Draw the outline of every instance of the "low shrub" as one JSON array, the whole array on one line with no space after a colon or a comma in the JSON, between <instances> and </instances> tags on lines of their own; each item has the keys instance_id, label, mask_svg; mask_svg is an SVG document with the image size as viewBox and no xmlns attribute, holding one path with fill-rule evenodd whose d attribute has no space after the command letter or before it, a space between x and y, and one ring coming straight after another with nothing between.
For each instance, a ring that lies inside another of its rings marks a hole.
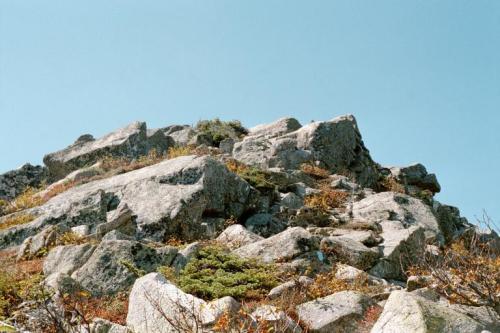
<instances>
[{"instance_id":1,"label":"low shrub","mask_svg":"<svg viewBox=\"0 0 500 333\"><path fill-rule=\"evenodd\" d=\"M0 210L4 216L10 214L38 206L44 203L44 199L36 195L40 191L32 187L28 187L25 191L10 202L3 200L1 204L2 208Z\"/></svg>"},{"instance_id":2,"label":"low shrub","mask_svg":"<svg viewBox=\"0 0 500 333\"><path fill-rule=\"evenodd\" d=\"M421 276L426 276L424 284L432 288L452 302L473 306L490 306L500 315L500 258L494 245L482 241L478 235L474 233L454 242L445 248L440 255L429 253L418 259L415 265L408 270L408 275Z\"/></svg>"},{"instance_id":3,"label":"low shrub","mask_svg":"<svg viewBox=\"0 0 500 333\"><path fill-rule=\"evenodd\" d=\"M203 120L198 122L196 126L196 130L201 134L205 135L211 139L214 145L218 147L221 141L227 138L239 138L247 134L248 134L248 130L242 126L241 122L237 121L232 121L226 122L217 118L212 120Z\"/></svg>"},{"instance_id":4,"label":"low shrub","mask_svg":"<svg viewBox=\"0 0 500 333\"><path fill-rule=\"evenodd\" d=\"M15 261L15 254L10 251L2 251L0 254L0 264L2 268L0 271L0 320L4 320L9 317L20 303L36 299L39 283L43 280L42 269L42 260L38 259L20 262Z\"/></svg>"},{"instance_id":5,"label":"low shrub","mask_svg":"<svg viewBox=\"0 0 500 333\"><path fill-rule=\"evenodd\" d=\"M275 275L275 269L269 265L262 264L254 260L244 259L230 253L226 250L219 246L213 245L208 245L200 250L195 258L191 259L185 268L181 270L176 279L177 284L184 291L204 299L211 300L226 296L231 296L239 300L246 299L259 299L264 297L277 283L277 278ZM167 278L172 279L171 272L168 275Z\"/></svg>"}]
</instances>

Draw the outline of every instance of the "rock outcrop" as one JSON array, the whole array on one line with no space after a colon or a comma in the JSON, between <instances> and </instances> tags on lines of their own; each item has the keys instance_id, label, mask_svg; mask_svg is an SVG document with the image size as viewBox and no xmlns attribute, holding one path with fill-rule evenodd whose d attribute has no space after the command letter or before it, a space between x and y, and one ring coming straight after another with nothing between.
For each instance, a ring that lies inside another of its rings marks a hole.
<instances>
[{"instance_id":1,"label":"rock outcrop","mask_svg":"<svg viewBox=\"0 0 500 333\"><path fill-rule=\"evenodd\" d=\"M148 131L144 122L136 122L98 139L88 134L80 136L73 144L62 150L46 155L43 160L48 169L50 177L56 180L62 178L73 171L94 164L100 159L107 157L117 157L136 158L147 154L151 149L155 149L159 153L163 153L170 147L174 145L173 139L165 135L162 131L158 130L153 132Z\"/></svg>"},{"instance_id":2,"label":"rock outcrop","mask_svg":"<svg viewBox=\"0 0 500 333\"><path fill-rule=\"evenodd\" d=\"M145 124L137 122L98 139L83 134L73 145L44 157L46 168L28 165L0 176L0 263L7 273L0 270L0 314L13 328L25 332L42 332L55 320L55 331L119 333L134 332L284 332L295 333L366 332L379 333L499 332L498 265L492 263L500 253L500 239L495 231L481 232L463 218L457 208L437 202L433 196L442 189L435 175L428 173L423 164L386 168L374 162L365 146L353 115L302 125L295 118L284 118L246 130L239 122L202 121L196 126L174 125L158 129L147 129ZM85 318L79 310L113 303L112 312L94 311L92 318ZM462 256L473 262L464 279L458 278ZM39 187L45 180L49 184L30 198L31 191L14 201L27 187ZM42 295L23 300L26 289L43 290ZM154 150L161 154L174 147L166 157L143 158ZM483 252L469 253L462 247L477 244ZM486 279L473 274L484 269L490 270ZM451 266L427 271L434 259L434 264ZM88 304L65 304L76 300L87 299ZM443 286L435 276L436 270L447 283ZM25 277L30 271L36 272L32 280ZM117 168L108 158L119 159ZM12 266L23 269L11 272Z\"/></svg>"}]
</instances>

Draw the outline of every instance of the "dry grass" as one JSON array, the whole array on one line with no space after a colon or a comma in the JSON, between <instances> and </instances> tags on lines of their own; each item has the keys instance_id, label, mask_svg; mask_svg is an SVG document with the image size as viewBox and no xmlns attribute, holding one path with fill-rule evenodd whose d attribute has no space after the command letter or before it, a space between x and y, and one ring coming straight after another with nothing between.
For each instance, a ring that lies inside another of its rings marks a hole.
<instances>
[{"instance_id":1,"label":"dry grass","mask_svg":"<svg viewBox=\"0 0 500 333\"><path fill-rule=\"evenodd\" d=\"M102 160L102 169L107 172L112 171L115 173L124 173L143 168L152 165L156 164L164 160L168 157L166 153L162 154L158 153L156 149L151 149L147 155L141 156L135 160L131 160L126 158L111 157L107 157ZM110 176L110 174L104 176L101 178L105 178Z\"/></svg>"},{"instance_id":2,"label":"dry grass","mask_svg":"<svg viewBox=\"0 0 500 333\"><path fill-rule=\"evenodd\" d=\"M335 267L332 271L325 273L318 274L314 279L314 282L308 287L307 292L309 296L313 299L324 297L342 291L357 291L366 294L375 294L381 292L382 287L378 285L373 285L369 283L368 274L362 274L354 279L353 281L348 281L336 278L336 271Z\"/></svg>"},{"instance_id":3,"label":"dry grass","mask_svg":"<svg viewBox=\"0 0 500 333\"><path fill-rule=\"evenodd\" d=\"M24 192L10 202L3 201L2 206L3 206L2 210L2 214L6 215L21 211L27 209L38 206L44 203L43 199L35 195L39 190L29 187L24 191Z\"/></svg>"},{"instance_id":4,"label":"dry grass","mask_svg":"<svg viewBox=\"0 0 500 333\"><path fill-rule=\"evenodd\" d=\"M324 179L328 178L331 174L328 170L318 167L311 163L303 163L300 167L301 170L308 175L316 179Z\"/></svg>"},{"instance_id":5,"label":"dry grass","mask_svg":"<svg viewBox=\"0 0 500 333\"><path fill-rule=\"evenodd\" d=\"M197 154L196 148L194 146L188 145L186 146L178 146L169 148L168 153L168 158L171 159L182 156L195 155Z\"/></svg>"},{"instance_id":6,"label":"dry grass","mask_svg":"<svg viewBox=\"0 0 500 333\"><path fill-rule=\"evenodd\" d=\"M324 212L332 209L339 208L343 207L349 198L349 194L346 192L338 190L334 190L327 186L322 186L320 193L308 195L304 200L304 203L306 207L317 209Z\"/></svg>"},{"instance_id":7,"label":"dry grass","mask_svg":"<svg viewBox=\"0 0 500 333\"><path fill-rule=\"evenodd\" d=\"M383 191L388 191L400 193L405 194L406 190L404 186L391 177L385 177L381 182L381 187Z\"/></svg>"},{"instance_id":8,"label":"dry grass","mask_svg":"<svg viewBox=\"0 0 500 333\"><path fill-rule=\"evenodd\" d=\"M11 217L8 217L4 222L0 223L0 230L4 230L12 227L25 224L30 222L34 220L35 218L36 217L30 214L19 214Z\"/></svg>"}]
</instances>

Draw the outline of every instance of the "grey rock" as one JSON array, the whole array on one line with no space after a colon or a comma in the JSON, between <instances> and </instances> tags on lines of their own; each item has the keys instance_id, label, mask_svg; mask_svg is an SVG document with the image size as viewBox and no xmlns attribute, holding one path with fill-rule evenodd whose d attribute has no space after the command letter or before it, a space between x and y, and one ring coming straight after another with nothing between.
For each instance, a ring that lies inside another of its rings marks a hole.
<instances>
[{"instance_id":1,"label":"grey rock","mask_svg":"<svg viewBox=\"0 0 500 333\"><path fill-rule=\"evenodd\" d=\"M433 205L433 209L446 243L450 243L452 241L457 238L469 229L473 227L468 223L466 218L460 216L460 212L458 208L451 206L442 204L434 200Z\"/></svg>"},{"instance_id":2,"label":"grey rock","mask_svg":"<svg viewBox=\"0 0 500 333\"><path fill-rule=\"evenodd\" d=\"M281 206L286 208L289 209L298 209L304 205L304 202L302 198L295 194L291 192L285 194L281 194L280 202Z\"/></svg>"},{"instance_id":3,"label":"grey rock","mask_svg":"<svg viewBox=\"0 0 500 333\"><path fill-rule=\"evenodd\" d=\"M423 228L415 226L406 229L400 221L384 221L380 223L383 230L381 235L384 240L378 247L382 254L382 256L374 267L370 270L370 274L383 278L389 279L406 280L405 270L414 263L415 258L421 258L425 250L425 238Z\"/></svg>"},{"instance_id":4,"label":"grey rock","mask_svg":"<svg viewBox=\"0 0 500 333\"><path fill-rule=\"evenodd\" d=\"M340 236L344 238L348 238L361 243L369 247L375 246L380 243L382 239L377 233L372 230L358 230L348 229L329 227L309 227L307 230L315 235L322 236Z\"/></svg>"},{"instance_id":5,"label":"grey rock","mask_svg":"<svg viewBox=\"0 0 500 333\"><path fill-rule=\"evenodd\" d=\"M500 332L500 315L493 309L489 307L485 306L470 306L459 304L449 304L449 307L455 311L462 313L473 319L481 324L487 330L491 332Z\"/></svg>"},{"instance_id":6,"label":"grey rock","mask_svg":"<svg viewBox=\"0 0 500 333\"><path fill-rule=\"evenodd\" d=\"M124 234L131 235L135 235L135 231L136 227L133 221L133 213L126 203L121 204L107 216L107 222L97 225L95 233L97 237L101 237L113 230L116 230Z\"/></svg>"},{"instance_id":7,"label":"grey rock","mask_svg":"<svg viewBox=\"0 0 500 333\"><path fill-rule=\"evenodd\" d=\"M426 299L410 293L402 291L393 291L389 297L382 313L372 329L371 333L398 333L403 332L426 333L436 332L447 333L464 332L479 333L485 329L483 325L471 318L442 304L430 301Z\"/></svg>"},{"instance_id":8,"label":"grey rock","mask_svg":"<svg viewBox=\"0 0 500 333\"><path fill-rule=\"evenodd\" d=\"M236 141L232 138L226 138L219 143L219 148L223 153L228 154L232 154L233 149Z\"/></svg>"},{"instance_id":9,"label":"grey rock","mask_svg":"<svg viewBox=\"0 0 500 333\"><path fill-rule=\"evenodd\" d=\"M123 233L117 230L112 230L104 235L101 239L105 241L110 240L135 240L134 237L131 236Z\"/></svg>"},{"instance_id":10,"label":"grey rock","mask_svg":"<svg viewBox=\"0 0 500 333\"><path fill-rule=\"evenodd\" d=\"M34 166L28 163L19 168L0 175L0 200L11 200L23 193L28 187L35 188L39 187L46 178L47 176L47 169L41 166ZM1 206L0 208L0 215L1 213Z\"/></svg>"},{"instance_id":11,"label":"grey rock","mask_svg":"<svg viewBox=\"0 0 500 333\"><path fill-rule=\"evenodd\" d=\"M382 192L368 197L353 204L353 217L378 222L387 220L400 221L405 228L412 226L422 227L425 233L426 238L429 242L436 241L440 243L444 243L444 238L437 220L430 207L426 205L421 201L413 197L404 194L391 192Z\"/></svg>"},{"instance_id":12,"label":"grey rock","mask_svg":"<svg viewBox=\"0 0 500 333\"><path fill-rule=\"evenodd\" d=\"M230 249L233 250L246 245L259 241L264 238L250 231L241 225L239 224L235 224L226 228L215 240L226 246Z\"/></svg>"},{"instance_id":13,"label":"grey rock","mask_svg":"<svg viewBox=\"0 0 500 333\"><path fill-rule=\"evenodd\" d=\"M258 213L248 218L245 222L245 227L250 231L264 237L268 237L272 235L276 234L282 231L286 228L286 225L280 221L274 218L271 214L265 213Z\"/></svg>"},{"instance_id":14,"label":"grey rock","mask_svg":"<svg viewBox=\"0 0 500 333\"><path fill-rule=\"evenodd\" d=\"M268 299L276 299L283 296L286 297L287 295L295 290L299 290L313 283L314 280L306 276L301 276L297 279L291 280L281 284L272 289L268 294Z\"/></svg>"},{"instance_id":15,"label":"grey rock","mask_svg":"<svg viewBox=\"0 0 500 333\"><path fill-rule=\"evenodd\" d=\"M369 248L364 245L363 244L352 239L341 236L337 237L327 237L322 239L320 246L321 250L328 255L332 255L339 261L353 266L362 270L366 270L372 267L380 256L378 250Z\"/></svg>"},{"instance_id":16,"label":"grey rock","mask_svg":"<svg viewBox=\"0 0 500 333\"><path fill-rule=\"evenodd\" d=\"M262 305L257 308L251 313L251 317L255 318L256 322L261 324L265 323L265 328L274 332L291 333L301 333L302 331L298 323L291 319L284 311L280 310L274 306L270 305Z\"/></svg>"},{"instance_id":17,"label":"grey rock","mask_svg":"<svg viewBox=\"0 0 500 333\"><path fill-rule=\"evenodd\" d=\"M290 260L304 253L309 252L317 248L319 244L315 238L308 232L304 229L300 227L292 227L278 234L263 240L246 245L235 250L233 252L238 255L247 258L258 258L265 262L281 261Z\"/></svg>"},{"instance_id":18,"label":"grey rock","mask_svg":"<svg viewBox=\"0 0 500 333\"><path fill-rule=\"evenodd\" d=\"M264 124L258 125L250 129L248 136L264 136L269 138L281 136L285 134L290 133L297 130L301 128L301 124L297 120L293 118L281 118L270 124Z\"/></svg>"},{"instance_id":19,"label":"grey rock","mask_svg":"<svg viewBox=\"0 0 500 333\"><path fill-rule=\"evenodd\" d=\"M391 174L398 182L407 186L409 185L417 187L420 190L428 190L434 193L440 192L441 188L439 183L436 178L435 174L428 174L426 168L421 164L414 164L409 166L403 167L391 167L390 170Z\"/></svg>"},{"instance_id":20,"label":"grey rock","mask_svg":"<svg viewBox=\"0 0 500 333\"><path fill-rule=\"evenodd\" d=\"M37 233L49 224L60 224L70 227L81 225L90 225L93 231L100 224L108 222L107 215L120 204L126 204L133 212L139 238L149 237L157 241L163 241L172 235L186 240L205 237L205 229L200 227L203 216L206 212L212 216L228 217L233 216L238 218L249 208L254 206L258 196L248 183L229 171L223 164L210 157L183 156L134 171L85 184L68 190L49 200L45 205L25 211L39 217L31 223L6 230L0 231L0 248L21 243L26 238Z\"/></svg>"},{"instance_id":21,"label":"grey rock","mask_svg":"<svg viewBox=\"0 0 500 333\"><path fill-rule=\"evenodd\" d=\"M17 255L18 260L26 258L27 259L31 258L35 256L43 254L42 251L47 250L49 247L54 245L58 237L68 230L68 229L61 226L54 226L50 225L45 228L39 233L34 236L26 238L19 248Z\"/></svg>"},{"instance_id":22,"label":"grey rock","mask_svg":"<svg viewBox=\"0 0 500 333\"><path fill-rule=\"evenodd\" d=\"M44 162L48 169L50 177L55 180L60 179L75 170L92 165L101 159L107 156L132 158L136 158L142 155L146 155L151 149L155 149L160 153L164 152L171 146L173 146L173 140L165 135L160 131L148 134L145 123L141 122L136 122L96 140L90 137L80 138L73 144L62 150L49 154L44 157Z\"/></svg>"},{"instance_id":23,"label":"grey rock","mask_svg":"<svg viewBox=\"0 0 500 333\"><path fill-rule=\"evenodd\" d=\"M71 277L94 295L113 294L132 285L136 277L128 266L131 265L136 268L148 272L154 271L157 266L164 264L163 260L168 259L158 255L157 251L140 243L126 240L117 240L115 241L102 241L89 258L84 265L72 273Z\"/></svg>"},{"instance_id":24,"label":"grey rock","mask_svg":"<svg viewBox=\"0 0 500 333\"><path fill-rule=\"evenodd\" d=\"M370 297L354 291L342 291L323 298L321 298L297 306L297 313L300 320L306 324L309 328L308 332L315 333L330 333L357 332L357 322L361 320L367 308L375 303Z\"/></svg>"},{"instance_id":25,"label":"grey rock","mask_svg":"<svg viewBox=\"0 0 500 333\"><path fill-rule=\"evenodd\" d=\"M352 171L358 183L365 186L374 186L378 178L378 170L363 143L354 117L349 115L336 118L330 121L311 123L285 135L266 135L266 130L255 131L255 135L249 135L240 142L235 144L232 155L237 159L245 163L266 168L277 167L287 169L297 169L303 163L309 161L317 161L333 173L348 170Z\"/></svg>"},{"instance_id":26,"label":"grey rock","mask_svg":"<svg viewBox=\"0 0 500 333\"><path fill-rule=\"evenodd\" d=\"M234 308L234 302L225 300L221 302L206 303L206 302L182 291L168 281L161 275L157 273L151 273L136 280L130 294L127 321L127 326L131 328L133 332L150 333L177 333L181 328L187 331L195 331L196 326L201 332L203 328L215 322L221 314ZM226 310L220 307L227 306Z\"/></svg>"},{"instance_id":27,"label":"grey rock","mask_svg":"<svg viewBox=\"0 0 500 333\"><path fill-rule=\"evenodd\" d=\"M195 136L197 131L193 130L190 126L178 126L176 127L172 127L164 132L164 134L171 137L174 141L176 145L183 146L187 145L191 138Z\"/></svg>"},{"instance_id":28,"label":"grey rock","mask_svg":"<svg viewBox=\"0 0 500 333\"><path fill-rule=\"evenodd\" d=\"M178 271L182 269L187 265L190 260L196 256L201 248L201 244L199 242L195 242L190 244L184 248L180 251L178 253L174 259L172 266L176 268L177 272Z\"/></svg>"}]
</instances>

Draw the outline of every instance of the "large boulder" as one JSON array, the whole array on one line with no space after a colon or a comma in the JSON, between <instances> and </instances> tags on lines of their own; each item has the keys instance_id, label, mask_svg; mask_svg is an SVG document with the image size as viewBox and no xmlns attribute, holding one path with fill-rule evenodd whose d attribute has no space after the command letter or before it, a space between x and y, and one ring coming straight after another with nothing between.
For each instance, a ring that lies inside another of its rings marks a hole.
<instances>
[{"instance_id":1,"label":"large boulder","mask_svg":"<svg viewBox=\"0 0 500 333\"><path fill-rule=\"evenodd\" d=\"M232 155L237 159L245 163L267 168L277 167L287 169L298 169L302 163L314 161L334 173L351 172L356 181L365 186L375 186L378 180L378 168L371 158L363 143L355 118L350 115L336 118L330 121L314 122L292 131L296 126L284 126L284 120L279 120L273 124L261 126L240 142L235 144Z\"/></svg>"},{"instance_id":2,"label":"large boulder","mask_svg":"<svg viewBox=\"0 0 500 333\"><path fill-rule=\"evenodd\" d=\"M0 231L0 248L20 243L25 238L35 234L49 224L62 224L72 227L89 224L91 233L95 233L98 225L112 221L113 215L109 213L126 204L131 211L133 222L137 227L137 238L147 237L153 240L162 241L172 236L189 240L206 236L205 225L201 223L203 217L207 216L224 218L232 216L238 218L257 201L256 191L246 182L231 172L221 163L210 157L183 156L134 171L85 184L68 190L53 198L43 205L26 211L37 217L33 222L6 230ZM107 232L115 224L111 223L104 228Z\"/></svg>"},{"instance_id":3,"label":"large boulder","mask_svg":"<svg viewBox=\"0 0 500 333\"><path fill-rule=\"evenodd\" d=\"M173 259L170 253L163 253L137 242L125 240L111 240L109 241L102 241L85 263L72 273L71 277L83 287L94 295L113 294L132 285L139 271L146 272L150 272L155 270L157 266L164 265L170 265Z\"/></svg>"},{"instance_id":4,"label":"large boulder","mask_svg":"<svg viewBox=\"0 0 500 333\"><path fill-rule=\"evenodd\" d=\"M315 238L307 231L300 227L293 227L273 236L241 247L233 251L236 254L242 257L249 258L258 258L267 263L275 261L284 261L294 259L300 255L317 249L319 244Z\"/></svg>"},{"instance_id":5,"label":"large boulder","mask_svg":"<svg viewBox=\"0 0 500 333\"><path fill-rule=\"evenodd\" d=\"M389 297L382 313L372 329L371 333L398 333L402 332L425 333L432 333L436 332L445 333L456 333L461 332L476 333L480 333L486 328L472 318L445 305L440 303L431 301L427 299L414 294L403 291L393 291Z\"/></svg>"},{"instance_id":6,"label":"large boulder","mask_svg":"<svg viewBox=\"0 0 500 333\"><path fill-rule=\"evenodd\" d=\"M226 228L215 240L231 249L235 249L264 239L264 238L250 231L241 225L239 224L235 224Z\"/></svg>"},{"instance_id":7,"label":"large boulder","mask_svg":"<svg viewBox=\"0 0 500 333\"><path fill-rule=\"evenodd\" d=\"M326 237L321 240L320 248L322 252L333 257L339 261L353 266L362 270L366 270L372 267L380 256L379 251L376 249L367 247L360 242L343 236L336 237Z\"/></svg>"},{"instance_id":8,"label":"large boulder","mask_svg":"<svg viewBox=\"0 0 500 333\"><path fill-rule=\"evenodd\" d=\"M370 297L355 291L342 291L329 296L317 299L300 305L296 308L299 319L309 328L308 332L315 333L330 333L357 332L358 325L363 318L365 311L375 303Z\"/></svg>"},{"instance_id":9,"label":"large boulder","mask_svg":"<svg viewBox=\"0 0 500 333\"><path fill-rule=\"evenodd\" d=\"M420 200L405 194L390 192L384 192L371 195L364 199L354 203L352 209L353 217L356 219L379 222L389 220L401 222L406 228L413 226L422 227L425 233L426 238L429 242L433 241L444 242L444 237L439 223L430 207L426 205Z\"/></svg>"},{"instance_id":10,"label":"large boulder","mask_svg":"<svg viewBox=\"0 0 500 333\"><path fill-rule=\"evenodd\" d=\"M389 168L391 175L397 182L406 186L410 193L418 193L418 191L427 190L433 193L440 192L441 188L435 174L428 174L427 169L421 164L419 163L404 167L393 167Z\"/></svg>"},{"instance_id":11,"label":"large boulder","mask_svg":"<svg viewBox=\"0 0 500 333\"><path fill-rule=\"evenodd\" d=\"M55 180L62 178L72 171L94 164L100 159L110 156L115 157L136 158L142 155L146 155L151 149L155 149L159 153L165 152L170 147L174 145L173 139L164 135L162 131L147 131L145 122L135 122L127 126L98 139L94 139L92 135L81 135L73 144L62 150L46 155L43 160L45 164L48 168L50 177Z\"/></svg>"},{"instance_id":12,"label":"large boulder","mask_svg":"<svg viewBox=\"0 0 500 333\"><path fill-rule=\"evenodd\" d=\"M233 299L225 298L208 303L192 295L183 292L164 278L161 274L155 273L151 273L136 280L130 294L127 321L127 326L135 332L148 333L176 333L180 331L185 332L200 332L204 331L203 329L215 323L219 317L226 313L231 313L237 311L238 305Z\"/></svg>"},{"instance_id":13,"label":"large boulder","mask_svg":"<svg viewBox=\"0 0 500 333\"><path fill-rule=\"evenodd\" d=\"M425 249L425 241L424 230L422 227L414 226L407 228L399 221L384 221L380 223L382 230L381 235L384 241L378 247L381 253L381 257L375 265L370 271L371 274L381 278L401 280L406 280L405 270L408 268L423 256Z\"/></svg>"},{"instance_id":14,"label":"large boulder","mask_svg":"<svg viewBox=\"0 0 500 333\"><path fill-rule=\"evenodd\" d=\"M28 163L15 170L9 171L0 175L0 200L11 200L24 192L29 187L35 188L40 186L47 176L47 169L41 166L33 166ZM0 208L0 215L1 213L1 206Z\"/></svg>"}]
</instances>

